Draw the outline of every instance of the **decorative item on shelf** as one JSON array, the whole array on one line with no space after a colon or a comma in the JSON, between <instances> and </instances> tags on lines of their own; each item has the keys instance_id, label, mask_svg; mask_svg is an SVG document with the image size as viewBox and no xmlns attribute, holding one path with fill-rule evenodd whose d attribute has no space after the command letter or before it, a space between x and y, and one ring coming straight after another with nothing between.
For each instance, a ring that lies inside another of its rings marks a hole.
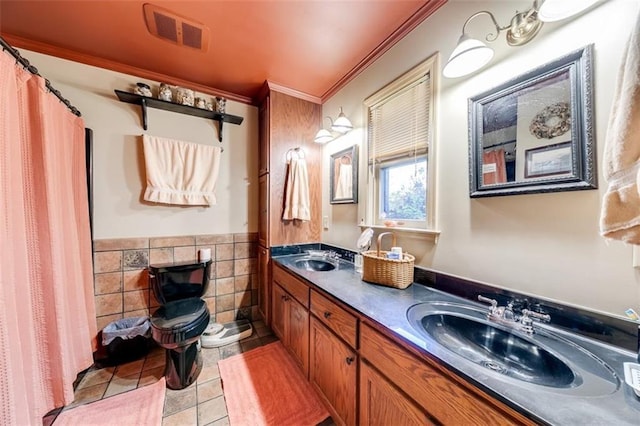
<instances>
[{"instance_id":1,"label":"decorative item on shelf","mask_svg":"<svg viewBox=\"0 0 640 426\"><path fill-rule=\"evenodd\" d=\"M176 102L182 105L194 106L195 100L194 95L194 91L190 89L186 88L178 87L176 92L177 96Z\"/></svg>"},{"instance_id":2,"label":"decorative item on shelf","mask_svg":"<svg viewBox=\"0 0 640 426\"><path fill-rule=\"evenodd\" d=\"M414 266L415 257L407 253L402 253L398 259L388 258L389 254L393 252L392 256L398 256L395 251L381 251L381 241L384 236L392 235L392 250L397 247L395 234L388 232L384 232L379 235L377 241L377 249L369 251L362 252L363 260L363 281L400 289L405 289L413 282Z\"/></svg>"},{"instance_id":3,"label":"decorative item on shelf","mask_svg":"<svg viewBox=\"0 0 640 426\"><path fill-rule=\"evenodd\" d=\"M219 113L224 114L226 111L226 98L220 97L216 97L216 111Z\"/></svg>"},{"instance_id":4,"label":"decorative item on shelf","mask_svg":"<svg viewBox=\"0 0 640 426\"><path fill-rule=\"evenodd\" d=\"M173 100L173 95L171 86L165 83L160 83L159 89L158 92L158 99L165 101L172 102Z\"/></svg>"},{"instance_id":5,"label":"decorative item on shelf","mask_svg":"<svg viewBox=\"0 0 640 426\"><path fill-rule=\"evenodd\" d=\"M195 100L195 106L198 108L205 109L206 106L206 102L204 98L200 97L196 97Z\"/></svg>"},{"instance_id":6,"label":"decorative item on shelf","mask_svg":"<svg viewBox=\"0 0 640 426\"><path fill-rule=\"evenodd\" d=\"M206 101L205 108L210 111L212 111L214 110L213 103L212 101Z\"/></svg>"},{"instance_id":7,"label":"decorative item on shelf","mask_svg":"<svg viewBox=\"0 0 640 426\"><path fill-rule=\"evenodd\" d=\"M134 93L138 95L149 97L153 96L152 95L152 92L150 86L144 83L140 82L138 82L137 84L136 82L136 86L134 89Z\"/></svg>"}]
</instances>

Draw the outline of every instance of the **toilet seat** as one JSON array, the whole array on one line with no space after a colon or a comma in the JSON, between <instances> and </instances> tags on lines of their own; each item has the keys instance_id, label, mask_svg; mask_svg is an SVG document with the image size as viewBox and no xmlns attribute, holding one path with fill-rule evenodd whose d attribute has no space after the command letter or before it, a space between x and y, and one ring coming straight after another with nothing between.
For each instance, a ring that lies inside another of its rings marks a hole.
<instances>
[{"instance_id":1,"label":"toilet seat","mask_svg":"<svg viewBox=\"0 0 640 426\"><path fill-rule=\"evenodd\" d=\"M210 315L207 305L202 299L195 297L168 302L156 310L150 318L152 334L154 340L163 346L183 346L191 343L203 333L209 323Z\"/></svg>"}]
</instances>

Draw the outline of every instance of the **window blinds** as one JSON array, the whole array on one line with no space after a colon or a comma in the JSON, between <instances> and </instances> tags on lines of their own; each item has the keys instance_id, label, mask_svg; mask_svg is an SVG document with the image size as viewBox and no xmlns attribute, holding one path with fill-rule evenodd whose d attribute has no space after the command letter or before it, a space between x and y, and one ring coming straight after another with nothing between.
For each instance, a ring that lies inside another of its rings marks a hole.
<instances>
[{"instance_id":1,"label":"window blinds","mask_svg":"<svg viewBox=\"0 0 640 426\"><path fill-rule=\"evenodd\" d=\"M428 73L416 81L370 107L368 111L368 150L369 164L395 159L405 156L421 155L427 153L428 147L430 98L431 100L431 80Z\"/></svg>"}]
</instances>

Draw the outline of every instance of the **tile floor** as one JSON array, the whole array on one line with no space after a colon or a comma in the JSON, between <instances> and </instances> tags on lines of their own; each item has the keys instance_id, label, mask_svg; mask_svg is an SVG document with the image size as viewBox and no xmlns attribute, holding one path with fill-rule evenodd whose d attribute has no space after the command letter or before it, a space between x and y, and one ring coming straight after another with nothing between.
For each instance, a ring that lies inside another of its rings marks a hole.
<instances>
[{"instance_id":1,"label":"tile floor","mask_svg":"<svg viewBox=\"0 0 640 426\"><path fill-rule=\"evenodd\" d=\"M178 391L167 389L164 403L163 426L215 426L228 425L227 410L217 364L219 360L250 350L277 340L270 329L261 321L253 322L254 332L251 336L239 342L218 348L207 349L202 347L203 368L195 384ZM164 350L158 347L154 349L143 359L116 366L101 368L91 367L83 376L75 390L75 400L67 406L53 411L43 418L43 426L55 426L55 419L61 411L128 391L153 383L160 379L164 373L165 355Z\"/></svg>"}]
</instances>

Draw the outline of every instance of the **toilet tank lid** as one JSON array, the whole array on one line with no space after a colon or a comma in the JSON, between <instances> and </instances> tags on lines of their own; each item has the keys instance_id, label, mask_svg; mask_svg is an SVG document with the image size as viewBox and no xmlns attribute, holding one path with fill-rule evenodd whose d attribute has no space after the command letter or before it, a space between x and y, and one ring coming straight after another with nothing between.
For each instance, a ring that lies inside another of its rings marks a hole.
<instances>
[{"instance_id":1,"label":"toilet tank lid","mask_svg":"<svg viewBox=\"0 0 640 426\"><path fill-rule=\"evenodd\" d=\"M207 267L212 264L212 260L208 260L203 262L195 262L191 261L185 262L175 262L149 265L148 269L153 273L175 270L193 270Z\"/></svg>"}]
</instances>

